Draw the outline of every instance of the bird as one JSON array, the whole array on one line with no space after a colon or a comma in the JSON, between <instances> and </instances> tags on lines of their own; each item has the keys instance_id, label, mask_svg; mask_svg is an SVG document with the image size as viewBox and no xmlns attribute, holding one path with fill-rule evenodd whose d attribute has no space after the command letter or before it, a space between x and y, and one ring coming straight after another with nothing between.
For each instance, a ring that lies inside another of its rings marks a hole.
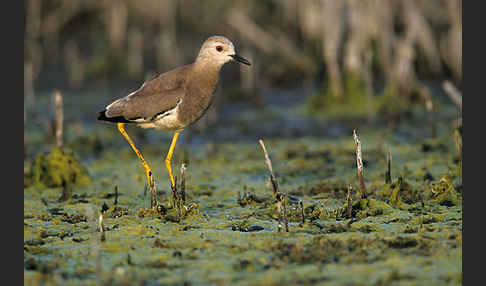
<instances>
[{"instance_id":1,"label":"bird","mask_svg":"<svg viewBox=\"0 0 486 286\"><path fill-rule=\"evenodd\" d=\"M216 35L208 38L204 41L194 62L183 66L177 67L143 83L141 87L135 91L110 103L98 115L98 120L117 124L118 130L128 142L140 160L145 170L147 182L154 196L155 186L152 171L145 159L125 130L125 124L134 124L142 128L153 128L157 130L173 131L173 137L165 159L165 165L169 175L171 187L174 191L175 184L171 166L171 161L180 132L200 119L206 112L210 106L219 80L219 73L223 65L229 62L237 62L250 66L251 64L248 60L237 54L233 43L227 37ZM152 200L152 207L154 207L154 200Z\"/></svg>"}]
</instances>

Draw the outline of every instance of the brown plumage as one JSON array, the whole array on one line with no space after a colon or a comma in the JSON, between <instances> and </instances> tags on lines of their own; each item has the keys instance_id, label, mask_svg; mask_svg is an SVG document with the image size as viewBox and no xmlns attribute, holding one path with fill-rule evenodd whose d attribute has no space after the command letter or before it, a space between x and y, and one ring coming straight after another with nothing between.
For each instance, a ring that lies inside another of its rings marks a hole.
<instances>
[{"instance_id":1,"label":"brown plumage","mask_svg":"<svg viewBox=\"0 0 486 286\"><path fill-rule=\"evenodd\" d=\"M162 74L155 78L147 82L138 90L125 97L118 99L107 107L105 111L105 116L109 118L122 117L127 120L134 120L138 118L145 118L150 119L158 113L169 110L175 107L177 102L182 96L184 92L183 82L189 66L183 66Z\"/></svg>"},{"instance_id":2,"label":"brown plumage","mask_svg":"<svg viewBox=\"0 0 486 286\"><path fill-rule=\"evenodd\" d=\"M151 207L156 208L156 192L152 172L142 155L124 129L124 123L134 123L143 128L151 128L174 131L174 136L167 155L165 162L169 175L172 189L175 190L175 183L172 175L171 160L177 139L180 131L197 121L208 109L218 82L220 68L229 61L237 61L249 65L249 61L236 54L234 46L227 38L220 36L212 36L204 42L194 63L176 68L144 83L139 89L124 97L116 100L99 113L98 120L113 122L117 123L118 129L134 150L144 166L147 177L147 181L151 189L152 195Z\"/></svg>"},{"instance_id":3,"label":"brown plumage","mask_svg":"<svg viewBox=\"0 0 486 286\"><path fill-rule=\"evenodd\" d=\"M249 62L235 53L234 46L227 38L220 36L214 36L207 39L203 44L196 60L193 64L182 66L162 74L155 78L143 84L141 88L125 97L119 99L110 104L99 115L98 119L112 122L135 123L144 128L153 128L165 130L181 130L193 123L202 116L209 107L219 79L219 71L226 62L234 60L249 64Z\"/></svg>"}]
</instances>

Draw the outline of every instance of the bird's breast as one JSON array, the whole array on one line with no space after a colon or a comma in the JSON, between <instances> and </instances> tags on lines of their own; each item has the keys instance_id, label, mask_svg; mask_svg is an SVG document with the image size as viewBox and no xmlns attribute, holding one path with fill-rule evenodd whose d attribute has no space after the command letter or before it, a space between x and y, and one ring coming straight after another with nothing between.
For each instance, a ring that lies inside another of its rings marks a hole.
<instances>
[{"instance_id":1,"label":"bird's breast","mask_svg":"<svg viewBox=\"0 0 486 286\"><path fill-rule=\"evenodd\" d=\"M178 113L179 120L185 124L188 125L195 123L198 119L202 117L210 106L211 104L213 95L216 88L216 84L210 86L206 86L202 88L194 87L186 89L186 93L185 94Z\"/></svg>"}]
</instances>

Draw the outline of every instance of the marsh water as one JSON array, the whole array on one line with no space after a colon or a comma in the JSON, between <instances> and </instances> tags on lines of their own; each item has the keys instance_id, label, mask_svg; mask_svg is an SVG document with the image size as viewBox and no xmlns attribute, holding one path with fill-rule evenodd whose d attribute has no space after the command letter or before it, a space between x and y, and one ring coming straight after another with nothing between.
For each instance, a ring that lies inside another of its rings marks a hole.
<instances>
[{"instance_id":1,"label":"marsh water","mask_svg":"<svg viewBox=\"0 0 486 286\"><path fill-rule=\"evenodd\" d=\"M309 96L302 90L262 90L261 98L231 96L220 89L213 109L195 125L183 131L177 144L172 162L175 173L180 179L180 164L186 163L185 186L186 206L180 214L173 206L168 174L164 162L171 138L171 133L127 127L127 131L140 149L154 173L158 203L164 211L150 211L150 192L146 187L145 172L139 160L114 125L96 122L97 111L127 91L98 89L64 92L64 149L56 149L52 124L52 101L49 93L37 92L35 107L28 113L24 167L24 284L29 285L296 285L460 285L462 280L462 163L458 146L457 109L444 94L434 94L434 110L428 112L423 104L415 104L399 116L385 118L365 106L309 113ZM278 230L278 211L259 139L263 139L271 160L280 191L285 193L289 232ZM356 162L356 146L353 139L353 129L361 141L367 198L361 198ZM391 155L391 183L386 181L388 151ZM103 216L103 240L99 226L100 214ZM48 183L40 178L50 177L49 170L55 174ZM64 171L76 175L61 180ZM56 161L54 167L42 167L50 161ZM72 172L74 162L82 166ZM351 202L346 196L351 185Z\"/></svg>"}]
</instances>

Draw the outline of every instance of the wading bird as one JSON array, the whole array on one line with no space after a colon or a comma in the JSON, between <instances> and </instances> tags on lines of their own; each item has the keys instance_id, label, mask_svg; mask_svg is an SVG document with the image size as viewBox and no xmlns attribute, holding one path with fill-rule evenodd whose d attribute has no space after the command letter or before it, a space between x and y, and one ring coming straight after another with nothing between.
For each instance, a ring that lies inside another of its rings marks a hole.
<instances>
[{"instance_id":1,"label":"wading bird","mask_svg":"<svg viewBox=\"0 0 486 286\"><path fill-rule=\"evenodd\" d=\"M174 135L165 160L165 164L169 174L172 190L175 186L171 165L171 160L178 137L180 132L203 116L209 107L218 82L220 69L226 62L236 61L250 66L249 60L238 55L232 42L224 36L211 36L203 43L194 63L178 67L162 74L155 78L146 82L137 90L122 98L116 100L99 113L98 120L107 121L117 123L118 129L131 146L141 161L146 173L148 185L155 196L155 189L153 175L151 169L125 130L124 125L128 123L133 123L143 128L154 128L158 130L174 131ZM156 203L152 199L152 204Z\"/></svg>"}]
</instances>

